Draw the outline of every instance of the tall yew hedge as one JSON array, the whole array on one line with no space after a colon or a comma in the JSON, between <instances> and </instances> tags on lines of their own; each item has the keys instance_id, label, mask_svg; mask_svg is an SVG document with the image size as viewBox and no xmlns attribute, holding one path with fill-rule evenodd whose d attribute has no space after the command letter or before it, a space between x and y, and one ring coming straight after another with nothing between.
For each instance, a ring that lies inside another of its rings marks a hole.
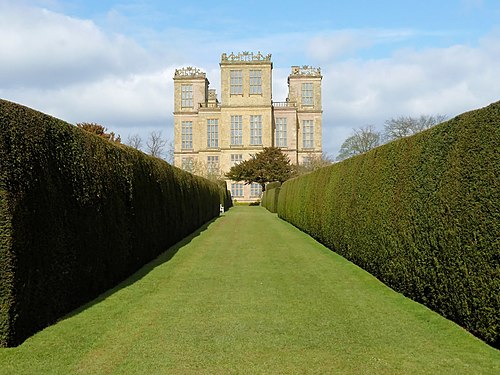
<instances>
[{"instance_id":1,"label":"tall yew hedge","mask_svg":"<svg viewBox=\"0 0 500 375\"><path fill-rule=\"evenodd\" d=\"M384 145L364 154L284 183L279 193L278 215L308 233L332 249L365 269L396 290L449 318L498 349L500 333L500 101L485 108L465 113L425 132Z\"/></svg>"},{"instance_id":2,"label":"tall yew hedge","mask_svg":"<svg viewBox=\"0 0 500 375\"><path fill-rule=\"evenodd\" d=\"M262 195L261 202L261 206L265 207L269 211L276 214L277 210L278 200L281 184L280 182L272 182L267 184L266 189Z\"/></svg>"},{"instance_id":3,"label":"tall yew hedge","mask_svg":"<svg viewBox=\"0 0 500 375\"><path fill-rule=\"evenodd\" d=\"M55 118L11 102L0 100L0 346L15 346L38 330L52 323L66 313L114 285L219 213L220 191L218 184L182 171L159 159L153 158L127 146L114 144Z\"/></svg>"}]
</instances>

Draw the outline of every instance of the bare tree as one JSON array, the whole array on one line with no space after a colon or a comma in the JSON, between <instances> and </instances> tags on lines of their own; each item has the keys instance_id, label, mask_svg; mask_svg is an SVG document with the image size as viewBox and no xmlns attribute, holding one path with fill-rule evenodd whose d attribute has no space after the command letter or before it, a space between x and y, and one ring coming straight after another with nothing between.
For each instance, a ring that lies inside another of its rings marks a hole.
<instances>
[{"instance_id":1,"label":"bare tree","mask_svg":"<svg viewBox=\"0 0 500 375\"><path fill-rule=\"evenodd\" d=\"M434 115L421 115L420 117L402 116L385 121L384 132L384 139L389 141L401 138L415 134L432 127L446 120L447 116L445 115L438 114Z\"/></svg>"},{"instance_id":2,"label":"bare tree","mask_svg":"<svg viewBox=\"0 0 500 375\"><path fill-rule=\"evenodd\" d=\"M295 175L300 175L315 171L321 168L325 167L334 163L334 158L324 151L321 155L312 156L306 159L304 163L294 166L295 171Z\"/></svg>"},{"instance_id":3,"label":"bare tree","mask_svg":"<svg viewBox=\"0 0 500 375\"><path fill-rule=\"evenodd\" d=\"M217 179L220 179L221 174L219 168L214 168L212 165L209 171L208 163L202 162L198 158L190 157L185 157L182 161L181 169L196 175L207 178L210 176L217 176Z\"/></svg>"},{"instance_id":4,"label":"bare tree","mask_svg":"<svg viewBox=\"0 0 500 375\"><path fill-rule=\"evenodd\" d=\"M147 141L146 142L147 151L150 155L161 159L164 153L166 144L167 144L167 140L163 139L161 131L154 131L152 132L151 132Z\"/></svg>"},{"instance_id":5,"label":"bare tree","mask_svg":"<svg viewBox=\"0 0 500 375\"><path fill-rule=\"evenodd\" d=\"M435 115L421 115L418 120L418 129L421 131L428 129L443 122L447 119L447 115L437 114Z\"/></svg>"},{"instance_id":6,"label":"bare tree","mask_svg":"<svg viewBox=\"0 0 500 375\"><path fill-rule=\"evenodd\" d=\"M170 139L171 140L167 140L166 147L167 147L166 154L166 160L168 163L173 165L174 163L174 154L175 148L174 141Z\"/></svg>"},{"instance_id":7,"label":"bare tree","mask_svg":"<svg viewBox=\"0 0 500 375\"><path fill-rule=\"evenodd\" d=\"M390 119L385 121L384 132L384 139L390 140L402 138L413 134L417 126L417 121L415 118L404 116L398 116L400 117Z\"/></svg>"},{"instance_id":8,"label":"bare tree","mask_svg":"<svg viewBox=\"0 0 500 375\"><path fill-rule=\"evenodd\" d=\"M373 126L369 125L362 128L356 129L353 130L353 134L345 140L341 147L337 160L342 160L346 159L355 155L364 153L380 145L381 134L373 129Z\"/></svg>"},{"instance_id":9,"label":"bare tree","mask_svg":"<svg viewBox=\"0 0 500 375\"><path fill-rule=\"evenodd\" d=\"M129 135L127 138L127 144L132 147L139 150L142 148L142 143L143 141L139 134L135 134L133 135Z\"/></svg>"}]
</instances>

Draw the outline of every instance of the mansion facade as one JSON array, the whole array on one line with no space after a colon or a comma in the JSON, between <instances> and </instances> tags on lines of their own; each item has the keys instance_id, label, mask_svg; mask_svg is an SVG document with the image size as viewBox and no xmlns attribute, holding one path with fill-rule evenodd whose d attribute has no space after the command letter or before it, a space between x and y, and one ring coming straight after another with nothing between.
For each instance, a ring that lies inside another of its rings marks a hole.
<instances>
[{"instance_id":1,"label":"mansion facade","mask_svg":"<svg viewBox=\"0 0 500 375\"><path fill-rule=\"evenodd\" d=\"M196 68L188 67L175 70L174 79L174 165L192 173L206 177L225 179L224 175L234 165L271 146L279 147L294 164L308 163L311 158L321 156L322 152L322 125L321 72L319 68L293 66L288 79L288 96L284 102L273 102L272 97L272 69L271 54L266 55L245 52L237 54L222 54L220 63L221 75L221 97L219 101L215 88L211 90L205 73ZM228 188L236 201L254 201L260 198L262 187L258 184L246 185L242 182L227 180Z\"/></svg>"}]
</instances>

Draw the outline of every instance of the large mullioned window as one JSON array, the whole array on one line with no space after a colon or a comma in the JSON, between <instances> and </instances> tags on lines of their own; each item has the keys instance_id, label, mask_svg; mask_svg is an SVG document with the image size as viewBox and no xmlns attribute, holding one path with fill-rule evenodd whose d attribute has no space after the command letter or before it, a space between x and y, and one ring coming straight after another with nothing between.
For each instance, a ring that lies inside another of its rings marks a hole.
<instances>
[{"instance_id":1,"label":"large mullioned window","mask_svg":"<svg viewBox=\"0 0 500 375\"><path fill-rule=\"evenodd\" d=\"M208 119L207 122L207 147L210 148L217 148L218 146L218 119Z\"/></svg>"},{"instance_id":2,"label":"large mullioned window","mask_svg":"<svg viewBox=\"0 0 500 375\"><path fill-rule=\"evenodd\" d=\"M262 71L260 70L250 70L249 72L250 94L262 94Z\"/></svg>"},{"instance_id":3,"label":"large mullioned window","mask_svg":"<svg viewBox=\"0 0 500 375\"><path fill-rule=\"evenodd\" d=\"M209 174L217 174L219 171L219 156L207 156L207 170Z\"/></svg>"},{"instance_id":4,"label":"large mullioned window","mask_svg":"<svg viewBox=\"0 0 500 375\"><path fill-rule=\"evenodd\" d=\"M181 148L184 149L192 149L193 147L193 134L192 121L182 121L181 130Z\"/></svg>"},{"instance_id":5,"label":"large mullioned window","mask_svg":"<svg viewBox=\"0 0 500 375\"><path fill-rule=\"evenodd\" d=\"M313 105L313 84L311 83L302 83L302 105Z\"/></svg>"},{"instance_id":6,"label":"large mullioned window","mask_svg":"<svg viewBox=\"0 0 500 375\"><path fill-rule=\"evenodd\" d=\"M235 116L231 116L231 145L242 145L242 116L240 115L233 115Z\"/></svg>"},{"instance_id":7,"label":"large mullioned window","mask_svg":"<svg viewBox=\"0 0 500 375\"><path fill-rule=\"evenodd\" d=\"M193 172L193 158L191 157L182 157L182 169L189 172Z\"/></svg>"},{"instance_id":8,"label":"large mullioned window","mask_svg":"<svg viewBox=\"0 0 500 375\"><path fill-rule=\"evenodd\" d=\"M232 167L238 164L243 161L242 154L231 154L231 167Z\"/></svg>"},{"instance_id":9,"label":"large mullioned window","mask_svg":"<svg viewBox=\"0 0 500 375\"><path fill-rule=\"evenodd\" d=\"M287 147L287 123L286 118L276 118L276 146L279 147Z\"/></svg>"},{"instance_id":10,"label":"large mullioned window","mask_svg":"<svg viewBox=\"0 0 500 375\"><path fill-rule=\"evenodd\" d=\"M302 125L303 133L303 147L306 148L314 148L314 125L313 120L303 120L303 127Z\"/></svg>"},{"instance_id":11,"label":"large mullioned window","mask_svg":"<svg viewBox=\"0 0 500 375\"><path fill-rule=\"evenodd\" d=\"M253 145L262 145L262 116L260 115L251 115L250 118L250 144Z\"/></svg>"},{"instance_id":12,"label":"large mullioned window","mask_svg":"<svg viewBox=\"0 0 500 375\"><path fill-rule=\"evenodd\" d=\"M193 90L192 85L181 85L181 107L184 108L193 108Z\"/></svg>"},{"instance_id":13,"label":"large mullioned window","mask_svg":"<svg viewBox=\"0 0 500 375\"><path fill-rule=\"evenodd\" d=\"M251 189L250 193L251 197L260 197L262 193L262 186L258 183L252 183L251 185Z\"/></svg>"},{"instance_id":14,"label":"large mullioned window","mask_svg":"<svg viewBox=\"0 0 500 375\"><path fill-rule=\"evenodd\" d=\"M233 95L241 95L243 92L243 88L242 70L231 70L230 73L230 94Z\"/></svg>"},{"instance_id":15,"label":"large mullioned window","mask_svg":"<svg viewBox=\"0 0 500 375\"><path fill-rule=\"evenodd\" d=\"M231 186L231 195L234 197L243 197L243 184L241 183L232 183Z\"/></svg>"}]
</instances>

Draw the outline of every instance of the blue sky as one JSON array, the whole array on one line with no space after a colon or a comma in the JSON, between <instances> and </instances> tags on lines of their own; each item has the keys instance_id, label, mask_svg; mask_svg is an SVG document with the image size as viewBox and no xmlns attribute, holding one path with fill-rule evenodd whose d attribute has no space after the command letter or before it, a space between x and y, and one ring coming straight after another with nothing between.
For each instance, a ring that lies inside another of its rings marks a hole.
<instances>
[{"instance_id":1,"label":"blue sky","mask_svg":"<svg viewBox=\"0 0 500 375\"><path fill-rule=\"evenodd\" d=\"M166 138L173 138L172 81L174 69L191 64L205 70L212 86L219 91L219 61L222 52L260 51L273 54L273 98L279 101L286 97L286 78L292 65L321 66L323 75L324 150L335 156L341 144L354 128L369 125L381 130L386 119L398 116L442 113L451 116L500 100L500 0L370 1L366 0L302 2L298 1L116 1L0 0L0 97L27 105L71 122L93 121L103 124L126 139L129 134L141 134L145 139L150 131L161 130Z\"/></svg>"}]
</instances>

